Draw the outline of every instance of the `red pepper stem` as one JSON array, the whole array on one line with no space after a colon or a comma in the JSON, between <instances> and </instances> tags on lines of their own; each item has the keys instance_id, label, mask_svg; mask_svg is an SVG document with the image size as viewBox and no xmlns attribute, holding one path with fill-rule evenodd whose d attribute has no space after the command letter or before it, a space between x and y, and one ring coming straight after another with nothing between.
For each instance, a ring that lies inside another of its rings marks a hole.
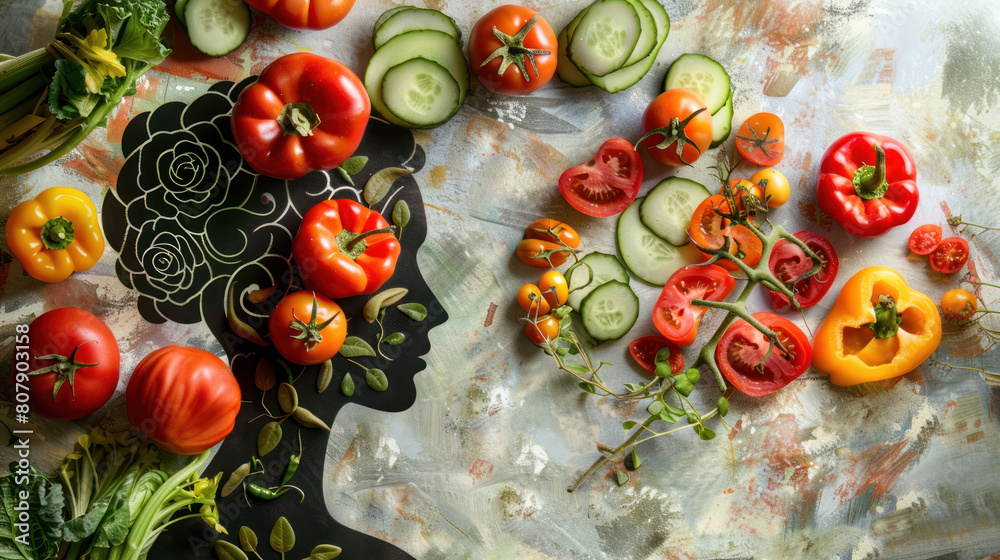
<instances>
[{"instance_id":1,"label":"red pepper stem","mask_svg":"<svg viewBox=\"0 0 1000 560\"><path fill-rule=\"evenodd\" d=\"M395 226L387 226L389 227L372 230L359 234L346 244L345 249L349 252L353 251L356 245L368 237L375 235L388 233L395 234L396 228Z\"/></svg>"},{"instance_id":2,"label":"red pepper stem","mask_svg":"<svg viewBox=\"0 0 1000 560\"><path fill-rule=\"evenodd\" d=\"M314 129L318 127L321 123L320 117L312 107L307 103L303 101L293 103L289 103L284 106L276 119L283 130L285 135L302 136L312 136Z\"/></svg>"},{"instance_id":3,"label":"red pepper stem","mask_svg":"<svg viewBox=\"0 0 1000 560\"><path fill-rule=\"evenodd\" d=\"M862 199L867 200L879 198L883 197L888 189L886 165L886 154L879 144L874 144L874 148L876 155L876 162L874 166L868 165L863 165L856 170L852 181L856 192Z\"/></svg>"}]
</instances>

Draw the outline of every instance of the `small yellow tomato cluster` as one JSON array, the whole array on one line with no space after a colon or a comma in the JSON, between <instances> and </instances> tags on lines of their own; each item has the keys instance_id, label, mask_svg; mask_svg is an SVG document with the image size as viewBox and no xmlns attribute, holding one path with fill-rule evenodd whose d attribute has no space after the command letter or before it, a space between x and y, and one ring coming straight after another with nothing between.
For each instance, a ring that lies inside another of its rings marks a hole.
<instances>
[{"instance_id":1,"label":"small yellow tomato cluster","mask_svg":"<svg viewBox=\"0 0 1000 560\"><path fill-rule=\"evenodd\" d=\"M558 337L560 330L560 325L558 316L549 313L566 304L569 292L567 280L562 273L556 270L550 270L543 274L538 284L529 283L521 287L517 295L518 304L527 314L527 321L525 329L527 338L537 345L543 345Z\"/></svg>"}]
</instances>

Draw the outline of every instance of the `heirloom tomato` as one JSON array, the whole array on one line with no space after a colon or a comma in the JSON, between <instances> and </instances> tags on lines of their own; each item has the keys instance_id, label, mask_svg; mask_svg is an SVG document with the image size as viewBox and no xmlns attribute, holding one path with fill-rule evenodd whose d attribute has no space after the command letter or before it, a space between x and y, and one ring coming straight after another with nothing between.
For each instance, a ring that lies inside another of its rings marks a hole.
<instances>
[{"instance_id":1,"label":"heirloom tomato","mask_svg":"<svg viewBox=\"0 0 1000 560\"><path fill-rule=\"evenodd\" d=\"M601 145L594 158L584 165L575 166L563 172L558 181L559 190L566 201L577 210L592 217L606 217L621 213L626 208L636 199L642 183L643 168L640 156L627 140L620 138L611 138Z\"/></svg>"}]
</instances>

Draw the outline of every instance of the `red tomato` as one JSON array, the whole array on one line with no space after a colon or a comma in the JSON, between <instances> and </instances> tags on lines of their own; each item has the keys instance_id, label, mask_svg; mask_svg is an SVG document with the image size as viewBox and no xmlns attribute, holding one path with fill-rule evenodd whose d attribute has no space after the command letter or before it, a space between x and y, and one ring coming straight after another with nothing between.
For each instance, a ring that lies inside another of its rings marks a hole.
<instances>
[{"instance_id":1,"label":"red tomato","mask_svg":"<svg viewBox=\"0 0 1000 560\"><path fill-rule=\"evenodd\" d=\"M815 274L804 279L798 280L812 268L814 263L798 246L784 239L775 244L769 259L768 266L778 279L792 290L801 308L809 308L821 301L833 284L839 269L839 259L831 243L822 235L808 231L799 231L793 235L804 242L822 261L822 268ZM772 307L777 310L792 306L790 300L783 294L771 291L770 295Z\"/></svg>"},{"instance_id":2,"label":"red tomato","mask_svg":"<svg viewBox=\"0 0 1000 560\"><path fill-rule=\"evenodd\" d=\"M573 167L562 173L558 182L559 190L566 201L575 209L590 216L599 217L607 217L620 213L636 199L642 183L643 169L640 156L626 139L612 138L602 144L594 158L586 164Z\"/></svg>"},{"instance_id":3,"label":"red tomato","mask_svg":"<svg viewBox=\"0 0 1000 560\"><path fill-rule=\"evenodd\" d=\"M647 137L644 142L651 156L661 163L672 166L690 165L700 157L710 146L712 139L712 118L701 95L685 88L675 88L662 93L651 102L644 113L642 121L642 129L644 136L655 130L671 126L671 120L676 119L682 123L687 119L691 119L683 128L684 143L681 152L683 157L679 157L677 144L680 140L672 142L664 148L657 148L659 144L668 140L668 134L654 134Z\"/></svg>"},{"instance_id":4,"label":"red tomato","mask_svg":"<svg viewBox=\"0 0 1000 560\"><path fill-rule=\"evenodd\" d=\"M312 171L334 169L353 154L360 144L371 112L370 101L363 85L350 69L336 61L309 53L299 52L280 57L266 67L256 82L241 92L232 110L231 126L237 147L253 169L269 177L291 180L297 179Z\"/></svg>"},{"instance_id":5,"label":"red tomato","mask_svg":"<svg viewBox=\"0 0 1000 560\"><path fill-rule=\"evenodd\" d=\"M30 409L45 418L73 420L91 414L105 404L114 393L119 380L120 358L119 346L113 333L99 318L82 309L67 307L47 312L36 318L28 327L28 332L16 334L16 345L27 344L27 360L21 360L22 351L15 353L16 363L26 366L23 371L18 367L11 369L15 383L27 384Z\"/></svg>"},{"instance_id":6,"label":"red tomato","mask_svg":"<svg viewBox=\"0 0 1000 560\"><path fill-rule=\"evenodd\" d=\"M306 289L286 295L277 305L269 318L269 330L272 342L283 358L300 365L310 365L323 363L337 354L346 338L346 325L347 321L341 308L338 304L321 294Z\"/></svg>"},{"instance_id":7,"label":"red tomato","mask_svg":"<svg viewBox=\"0 0 1000 560\"><path fill-rule=\"evenodd\" d=\"M914 253L918 255L929 255L935 250L942 240L943 232L941 226L934 224L927 224L917 227L911 234L908 240L908 248Z\"/></svg>"},{"instance_id":8,"label":"red tomato","mask_svg":"<svg viewBox=\"0 0 1000 560\"><path fill-rule=\"evenodd\" d=\"M560 330L560 325L558 319L551 315L546 315L534 321L529 320L526 324L525 331L527 338L533 343L537 345L542 345L558 337Z\"/></svg>"},{"instance_id":9,"label":"red tomato","mask_svg":"<svg viewBox=\"0 0 1000 560\"><path fill-rule=\"evenodd\" d=\"M672 373L676 374L684 370L685 360L679 347L662 336L645 336L632 341L629 346L629 351L634 360L642 367L650 372L655 372L655 359L658 352L665 347L670 349L668 361Z\"/></svg>"},{"instance_id":10,"label":"red tomato","mask_svg":"<svg viewBox=\"0 0 1000 560\"><path fill-rule=\"evenodd\" d=\"M239 385L229 368L220 358L204 350L178 346L167 346L149 354L137 365L129 380L126 392L127 415L132 426L148 435L162 448L181 455L193 455L203 452L218 443L232 431L240 407L241 393Z\"/></svg>"},{"instance_id":11,"label":"red tomato","mask_svg":"<svg viewBox=\"0 0 1000 560\"><path fill-rule=\"evenodd\" d=\"M468 50L469 62L475 76L486 89L502 95L527 95L544 85L553 77L557 64L557 38L549 23L535 11L517 5L504 5L489 12L477 21L470 32ZM497 36L498 32L504 36L504 40Z\"/></svg>"},{"instance_id":12,"label":"red tomato","mask_svg":"<svg viewBox=\"0 0 1000 560\"><path fill-rule=\"evenodd\" d=\"M776 346L772 349L770 356L761 364L769 349L769 342L767 338L744 320L738 320L725 332L716 349L715 357L723 374L735 388L750 396L764 396L782 388L805 372L811 361L812 349L804 333L791 321L770 313L754 313L753 317L765 326L775 332L787 351L787 356Z\"/></svg>"},{"instance_id":13,"label":"red tomato","mask_svg":"<svg viewBox=\"0 0 1000 560\"><path fill-rule=\"evenodd\" d=\"M782 160L785 146L784 125L778 116L771 113L762 112L753 115L745 121L738 131L735 142L737 150L744 158L753 163L765 167L772 167Z\"/></svg>"},{"instance_id":14,"label":"red tomato","mask_svg":"<svg viewBox=\"0 0 1000 560\"><path fill-rule=\"evenodd\" d=\"M669 278L654 307L652 317L655 327L668 340L680 346L686 346L692 344L696 338L698 325L707 308L692 304L692 300L721 301L729 295L735 286L735 279L729 275L725 269L714 265L690 265L680 269Z\"/></svg>"},{"instance_id":15,"label":"red tomato","mask_svg":"<svg viewBox=\"0 0 1000 560\"><path fill-rule=\"evenodd\" d=\"M266 14L282 25L294 29L326 29L340 22L350 11L356 0L246 0L247 4L257 10Z\"/></svg>"},{"instance_id":16,"label":"red tomato","mask_svg":"<svg viewBox=\"0 0 1000 560\"><path fill-rule=\"evenodd\" d=\"M969 257L970 251L968 243L965 239L958 237L952 237L943 240L935 249L929 258L931 268L940 273L949 274L957 272L967 261Z\"/></svg>"},{"instance_id":17,"label":"red tomato","mask_svg":"<svg viewBox=\"0 0 1000 560\"><path fill-rule=\"evenodd\" d=\"M731 225L730 220L724 218L717 213L716 208L725 213L729 213L729 204L724 195L713 195L703 201L696 209L692 216L689 230L689 234L694 243L701 247L709 249L720 249L724 244L724 237L731 237L730 252L735 255L739 250L745 254L743 262L752 267L758 263L761 257L762 243L754 233L744 226L740 225ZM738 270L737 265L727 260L719 260L717 265L727 270ZM710 256L704 255L706 261Z\"/></svg>"}]
</instances>

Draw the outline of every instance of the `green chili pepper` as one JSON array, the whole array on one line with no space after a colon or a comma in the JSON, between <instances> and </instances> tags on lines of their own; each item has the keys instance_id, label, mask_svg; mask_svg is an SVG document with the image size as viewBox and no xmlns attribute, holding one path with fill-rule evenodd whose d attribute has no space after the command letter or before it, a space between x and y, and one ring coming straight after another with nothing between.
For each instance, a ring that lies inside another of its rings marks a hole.
<instances>
[{"instance_id":1,"label":"green chili pepper","mask_svg":"<svg viewBox=\"0 0 1000 560\"><path fill-rule=\"evenodd\" d=\"M254 484L248 484L247 487L249 493L255 497L267 500L272 500L279 497L289 490L286 488L281 488L276 491Z\"/></svg>"},{"instance_id":2,"label":"green chili pepper","mask_svg":"<svg viewBox=\"0 0 1000 560\"><path fill-rule=\"evenodd\" d=\"M301 456L297 455L292 455L290 459L282 480L281 485L283 488L287 484L295 473L299 466L301 458Z\"/></svg>"}]
</instances>

